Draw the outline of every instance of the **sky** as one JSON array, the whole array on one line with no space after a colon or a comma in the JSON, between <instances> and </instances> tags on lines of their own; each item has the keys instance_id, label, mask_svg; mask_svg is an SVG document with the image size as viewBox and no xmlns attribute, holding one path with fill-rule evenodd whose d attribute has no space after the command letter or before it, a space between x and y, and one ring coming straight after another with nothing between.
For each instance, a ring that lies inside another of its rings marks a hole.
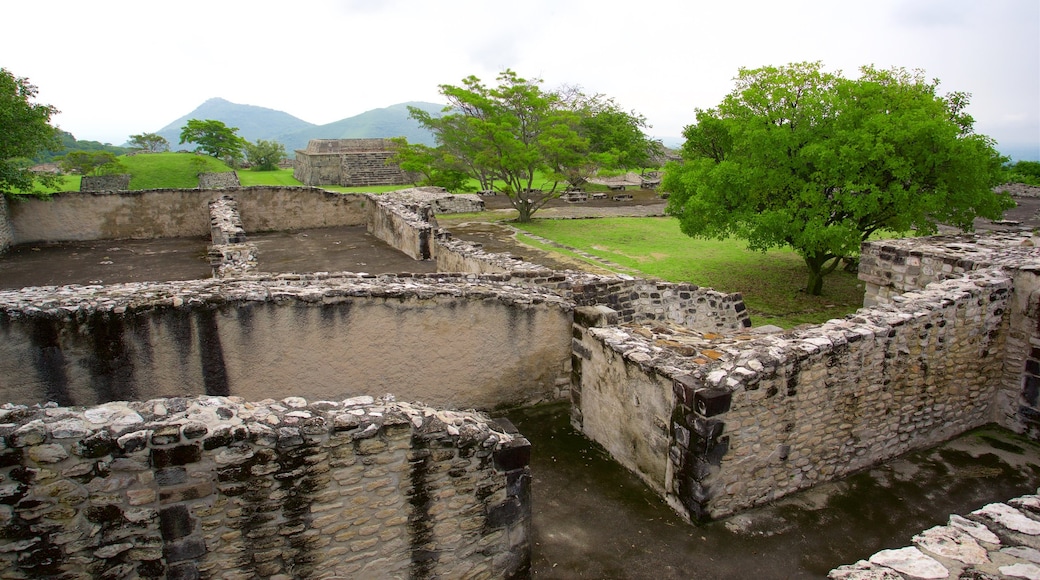
<instances>
[{"instance_id":1,"label":"sky","mask_svg":"<svg viewBox=\"0 0 1040 580\"><path fill-rule=\"evenodd\" d=\"M941 92L968 91L976 131L995 138L1001 151L1026 150L1025 158L1040 159L1040 0L731 0L727 2L691 0L297 0L58 1L42 0L0 2L0 66L38 86L38 101L60 109L53 122L79 139L121 144L132 134L156 131L213 97L279 110L319 125L406 101L443 102L437 88L475 75L490 85L506 67L529 79L541 78L546 89L572 85L613 98L620 106L646 116L652 137L679 138L698 108L711 108L730 92L739 69L819 60L827 70L855 78L861 65L923 69L928 79L939 78Z\"/></svg>"}]
</instances>

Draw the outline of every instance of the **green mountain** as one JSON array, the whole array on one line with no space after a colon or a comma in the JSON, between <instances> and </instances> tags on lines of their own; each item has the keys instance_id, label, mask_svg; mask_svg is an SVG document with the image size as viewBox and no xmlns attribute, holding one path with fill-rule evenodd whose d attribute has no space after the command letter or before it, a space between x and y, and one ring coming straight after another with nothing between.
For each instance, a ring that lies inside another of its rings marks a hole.
<instances>
[{"instance_id":1,"label":"green mountain","mask_svg":"<svg viewBox=\"0 0 1040 580\"><path fill-rule=\"evenodd\" d=\"M285 145L287 151L291 152L300 149L304 149L310 139L340 139L406 137L410 143L419 143L431 146L435 145L433 135L408 116L408 106L415 107L436 115L442 111L443 105L424 102L407 102L365 112L355 116L321 126L309 128L281 135L277 140Z\"/></svg>"},{"instance_id":2,"label":"green mountain","mask_svg":"<svg viewBox=\"0 0 1040 580\"><path fill-rule=\"evenodd\" d=\"M251 142L261 139L269 140L278 135L312 128L317 126L284 112L257 106L236 104L220 98L211 98L190 113L172 122L156 132L168 140L172 151L191 147L187 144L179 145L181 128L191 119L205 120L209 119L223 121L227 126L239 128L238 135Z\"/></svg>"},{"instance_id":3,"label":"green mountain","mask_svg":"<svg viewBox=\"0 0 1040 580\"><path fill-rule=\"evenodd\" d=\"M435 114L442 110L442 105L423 102L408 102L368 111L358 115L320 126L302 120L287 113L262 107L232 103L220 98L211 98L190 113L172 122L156 132L170 142L171 150L190 149L192 145L179 143L181 129L189 119L210 119L222 121L228 126L238 128L240 136L251 142L261 139L279 141L291 156L296 149L304 149L310 139L331 139L393 137L404 136L411 142L434 145L433 136L408 116L408 106L414 106Z\"/></svg>"}]
</instances>

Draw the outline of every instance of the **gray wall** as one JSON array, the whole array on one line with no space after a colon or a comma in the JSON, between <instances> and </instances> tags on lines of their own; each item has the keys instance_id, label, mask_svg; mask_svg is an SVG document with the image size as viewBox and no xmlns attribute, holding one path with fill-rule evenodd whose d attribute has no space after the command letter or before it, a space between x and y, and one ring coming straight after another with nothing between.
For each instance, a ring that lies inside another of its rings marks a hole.
<instances>
[{"instance_id":1,"label":"gray wall","mask_svg":"<svg viewBox=\"0 0 1040 580\"><path fill-rule=\"evenodd\" d=\"M565 302L546 294L536 303L512 291L459 283L375 285L363 278L293 286L279 282L212 281L114 286L98 289L71 289L44 311L28 305L36 299L31 290L4 294L21 303L0 305L0 400L30 404L54 401L64 405L88 405L111 400L138 400L162 396L210 394L239 396L251 401L295 395L322 400L391 393L404 400L417 400L444 407L487 409L554 398L569 372L571 310Z\"/></svg>"}]
</instances>

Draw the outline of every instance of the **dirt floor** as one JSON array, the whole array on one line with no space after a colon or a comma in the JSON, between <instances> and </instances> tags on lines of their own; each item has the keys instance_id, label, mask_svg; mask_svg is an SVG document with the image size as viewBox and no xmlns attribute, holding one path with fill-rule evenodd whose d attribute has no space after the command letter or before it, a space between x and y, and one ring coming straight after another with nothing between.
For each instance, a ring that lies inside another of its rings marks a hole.
<instances>
[{"instance_id":1,"label":"dirt floor","mask_svg":"<svg viewBox=\"0 0 1040 580\"><path fill-rule=\"evenodd\" d=\"M984 505L1034 492L1040 483L1040 445L995 428L969 433L938 447L904 456L837 482L819 485L765 507L697 526L686 523L634 475L612 462L600 447L581 436L569 425L569 409L565 402L511 412L509 418L532 443L533 556L531 577L553 579L742 579L773 580L825 578L830 569L864 559L879 550L909 546L913 535L933 526L945 524L950 514L966 514Z\"/></svg>"}]
</instances>

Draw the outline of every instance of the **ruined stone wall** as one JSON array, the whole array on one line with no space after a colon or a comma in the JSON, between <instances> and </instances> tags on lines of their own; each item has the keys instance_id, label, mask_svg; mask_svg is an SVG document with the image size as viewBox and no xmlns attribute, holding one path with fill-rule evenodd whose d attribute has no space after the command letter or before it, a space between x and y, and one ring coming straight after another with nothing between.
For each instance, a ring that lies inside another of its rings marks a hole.
<instances>
[{"instance_id":1,"label":"ruined stone wall","mask_svg":"<svg viewBox=\"0 0 1040 580\"><path fill-rule=\"evenodd\" d=\"M3 406L0 529L6 543L0 553L0 574L4 577L272 578L283 577L429 578L516 577L527 573L530 559L530 444L507 424L499 424L480 414L447 411L368 397L342 401L307 401L298 397L252 403L235 398L202 397L114 403L88 408Z\"/></svg>"},{"instance_id":2,"label":"ruined stone wall","mask_svg":"<svg viewBox=\"0 0 1040 580\"><path fill-rule=\"evenodd\" d=\"M215 278L222 278L245 275L257 271L258 251L256 245L247 241L237 202L229 196L223 196L208 203L211 219L211 243L207 252Z\"/></svg>"},{"instance_id":3,"label":"ruined stone wall","mask_svg":"<svg viewBox=\"0 0 1040 580\"><path fill-rule=\"evenodd\" d=\"M239 179L235 171L227 172L204 172L199 174L198 179L198 188L203 189L232 188L236 188L241 186Z\"/></svg>"},{"instance_id":4,"label":"ruined stone wall","mask_svg":"<svg viewBox=\"0 0 1040 580\"><path fill-rule=\"evenodd\" d=\"M10 223L7 196L0 192L0 255L2 255L9 247L13 245L14 241L13 231Z\"/></svg>"},{"instance_id":5,"label":"ruined stone wall","mask_svg":"<svg viewBox=\"0 0 1040 580\"><path fill-rule=\"evenodd\" d=\"M547 291L483 280L399 278L347 275L320 278L292 275L243 279L113 285L104 287L64 287L54 290L28 289L0 292L0 400L27 404L51 401L64 405L86 405L115 400L136 400L175 395L235 395L251 400L283 397L289 384L292 393L310 398L333 399L390 392L443 407L488 409L556 398L569 377L571 306Z\"/></svg>"},{"instance_id":6,"label":"ruined stone wall","mask_svg":"<svg viewBox=\"0 0 1040 580\"><path fill-rule=\"evenodd\" d=\"M114 174L112 175L85 175L81 177L80 192L121 191L129 190L131 178L131 174Z\"/></svg>"},{"instance_id":7,"label":"ruined stone wall","mask_svg":"<svg viewBox=\"0 0 1040 580\"><path fill-rule=\"evenodd\" d=\"M297 150L294 165L294 178L307 185L336 185L352 187L376 185L412 184L413 178L400 169L398 165L388 162L393 156L391 141L384 139L325 139L323 140L311 140L305 150Z\"/></svg>"},{"instance_id":8,"label":"ruined stone wall","mask_svg":"<svg viewBox=\"0 0 1040 580\"><path fill-rule=\"evenodd\" d=\"M867 282L865 303L891 303L900 299L903 292L918 290L931 281L954 277L985 268L1000 267L1012 278L1014 291L1007 316L1009 325L1004 353L1004 365L999 377L999 390L993 402L993 420L1007 428L1040 440L1040 406L1037 401L1040 390L1040 286L1040 239L1028 232L941 236L880 241L864 244L859 278Z\"/></svg>"},{"instance_id":9,"label":"ruined stone wall","mask_svg":"<svg viewBox=\"0 0 1040 580\"><path fill-rule=\"evenodd\" d=\"M431 243L434 227L430 222L432 216L429 205L410 205L391 199L384 199L374 195L369 197L375 208L368 222L368 232L392 247L416 260L427 260L431 258Z\"/></svg>"},{"instance_id":10,"label":"ruined stone wall","mask_svg":"<svg viewBox=\"0 0 1040 580\"><path fill-rule=\"evenodd\" d=\"M88 193L70 192L57 193L45 200L33 198L19 199L10 204L9 215L14 244L48 241L205 236L210 235L210 219L207 203L228 194L238 202L244 230L252 232L367 224L370 201L362 195L329 192L318 188L257 186L234 189L199 190L175 189Z\"/></svg>"},{"instance_id":11,"label":"ruined stone wall","mask_svg":"<svg viewBox=\"0 0 1040 580\"><path fill-rule=\"evenodd\" d=\"M948 280L921 292L897 297L892 305L860 310L854 316L792 333L764 336L699 332L680 327L615 326L601 314L575 316L574 377L575 423L666 498L681 513L693 519L722 516L846 474L913 449L925 447L992 420L991 406L1000 384L992 379L1002 371L1011 280L997 269L976 273L971 280Z\"/></svg>"},{"instance_id":12,"label":"ruined stone wall","mask_svg":"<svg viewBox=\"0 0 1040 580\"><path fill-rule=\"evenodd\" d=\"M367 152L343 153L340 157L340 178L339 185L349 187L357 187L377 185L391 185L412 183L412 178L408 175L397 165L391 162L394 153L390 151L371 151Z\"/></svg>"},{"instance_id":13,"label":"ruined stone wall","mask_svg":"<svg viewBox=\"0 0 1040 580\"><path fill-rule=\"evenodd\" d=\"M994 420L1006 428L1025 434L1033 440L1040 440L1040 264L1023 264L1021 268L1009 271L1015 284L1009 307L1009 325L1006 342L1004 364L1000 378L1000 389L994 402Z\"/></svg>"},{"instance_id":14,"label":"ruined stone wall","mask_svg":"<svg viewBox=\"0 0 1040 580\"><path fill-rule=\"evenodd\" d=\"M1030 233L992 233L983 235L951 235L871 241L862 244L858 278L866 283L864 306L890 302L891 297L909 291L922 289L932 282L958 276L980 269L995 266L1014 268L1018 264L1040 260L1040 248Z\"/></svg>"}]
</instances>

